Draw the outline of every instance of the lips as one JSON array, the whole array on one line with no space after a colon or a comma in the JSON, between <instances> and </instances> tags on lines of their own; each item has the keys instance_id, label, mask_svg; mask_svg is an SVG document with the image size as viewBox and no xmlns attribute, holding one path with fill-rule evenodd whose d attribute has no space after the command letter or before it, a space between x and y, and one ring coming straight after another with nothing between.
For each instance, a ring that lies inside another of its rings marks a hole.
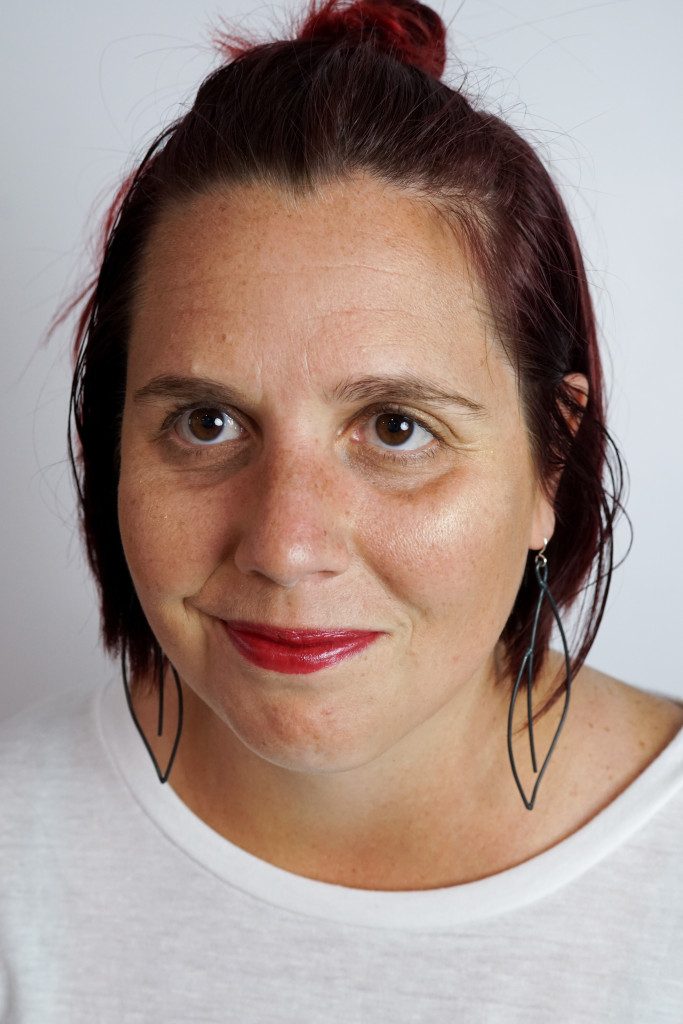
<instances>
[{"instance_id":1,"label":"lips","mask_svg":"<svg viewBox=\"0 0 683 1024\"><path fill-rule=\"evenodd\" d=\"M377 631L281 629L240 621L223 621L223 625L229 638L239 653L247 660L258 667L289 674L309 674L337 664L363 650L375 641L382 633Z\"/></svg>"}]
</instances>

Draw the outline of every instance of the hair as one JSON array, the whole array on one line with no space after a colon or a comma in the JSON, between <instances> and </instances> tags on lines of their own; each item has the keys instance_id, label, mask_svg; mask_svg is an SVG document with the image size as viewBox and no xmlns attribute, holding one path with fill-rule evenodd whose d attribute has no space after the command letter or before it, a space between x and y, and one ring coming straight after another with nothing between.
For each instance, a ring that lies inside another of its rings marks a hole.
<instances>
[{"instance_id":1,"label":"hair","mask_svg":"<svg viewBox=\"0 0 683 1024\"><path fill-rule=\"evenodd\" d=\"M78 442L69 436L87 556L99 588L103 642L109 652L129 659L135 678L147 676L162 657L137 597L124 555L117 518L120 435L132 301L141 259L151 229L169 206L216 188L265 183L296 196L312 195L327 183L364 173L410 194L443 214L466 251L489 305L498 336L514 368L536 470L553 502L557 524L548 553L548 581L557 606L566 610L582 595L572 651L573 672L585 661L603 614L613 566L613 530L623 488L622 463L606 429L604 389L594 313L579 246L560 193L533 147L500 117L475 107L464 94L441 81L446 61L445 28L440 16L416 0L311 0L291 38L254 44L223 31L216 37L225 62L203 82L189 111L159 135L115 197L104 224L102 261L95 279L71 306L79 309L71 405ZM531 551L524 576L501 638L508 671L520 665L529 646L538 594ZM534 672L538 674L550 641L553 612L545 601L538 623ZM589 384L587 401L565 382L569 373L583 374ZM567 680L563 676L554 694L558 697Z\"/></svg>"}]
</instances>

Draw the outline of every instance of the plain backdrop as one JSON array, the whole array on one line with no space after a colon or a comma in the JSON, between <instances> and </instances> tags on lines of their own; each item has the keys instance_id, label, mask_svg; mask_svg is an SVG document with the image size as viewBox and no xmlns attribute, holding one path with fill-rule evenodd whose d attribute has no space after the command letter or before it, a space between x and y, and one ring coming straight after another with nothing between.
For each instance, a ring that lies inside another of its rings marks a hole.
<instances>
[{"instance_id":1,"label":"plain backdrop","mask_svg":"<svg viewBox=\"0 0 683 1024\"><path fill-rule=\"evenodd\" d=\"M117 4L79 0L10 0L4 7L0 51L3 163L0 185L2 346L0 350L2 522L0 535L2 662L0 718L55 690L96 682L119 671L99 653L96 599L76 537L73 490L67 465L65 436L70 372L69 331L59 330L47 346L42 342L50 317L88 271L86 246L107 196L161 126L180 113L216 58L210 46L210 27L221 14L242 30L269 34L284 20L282 7L227 0L221 7L198 0L117 0ZM467 87L537 142L561 185L584 247L598 311L611 395L611 426L625 454L632 479L628 507L635 531L632 552L615 577L610 603L590 663L635 684L683 697L681 660L683 540L681 531L683 350L681 325L683 212L680 173L683 162L681 131L683 7L679 0L514 0L449 2L435 5L449 25L450 61L445 80L460 81L460 61L468 70ZM617 539L622 554L629 536L622 528Z\"/></svg>"}]
</instances>

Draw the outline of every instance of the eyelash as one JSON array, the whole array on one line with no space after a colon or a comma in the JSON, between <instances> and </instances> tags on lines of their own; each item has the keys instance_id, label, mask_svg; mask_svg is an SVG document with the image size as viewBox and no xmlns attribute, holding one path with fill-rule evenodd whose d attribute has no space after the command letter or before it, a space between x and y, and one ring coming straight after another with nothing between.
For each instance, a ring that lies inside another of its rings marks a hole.
<instances>
[{"instance_id":1,"label":"eyelash","mask_svg":"<svg viewBox=\"0 0 683 1024\"><path fill-rule=\"evenodd\" d=\"M374 446L373 456L396 465L403 466L413 465L436 456L445 443L444 439L434 427L399 405L389 403L372 406L361 411L356 418L356 422L366 423L382 415L391 415L404 416L416 425L431 434L436 444L426 449L409 451L392 450ZM169 435L180 419L193 411L204 407L208 409L215 408L227 413L233 421L244 428L239 418L231 412L209 403L205 406L195 404L178 406L169 412L162 423L159 433L160 438L170 440ZM220 449L221 444L212 445L182 446L183 452L194 457L207 457L207 449ZM172 443L179 444L174 438Z\"/></svg>"},{"instance_id":2,"label":"eyelash","mask_svg":"<svg viewBox=\"0 0 683 1024\"><path fill-rule=\"evenodd\" d=\"M374 457L379 457L390 462L395 465L414 465L426 459L436 457L444 443L444 439L434 427L425 422L419 417L396 404L383 404L365 409L361 414L365 423L384 414L404 416L417 426L427 431L437 443L425 449L408 451L392 450L374 445Z\"/></svg>"}]
</instances>

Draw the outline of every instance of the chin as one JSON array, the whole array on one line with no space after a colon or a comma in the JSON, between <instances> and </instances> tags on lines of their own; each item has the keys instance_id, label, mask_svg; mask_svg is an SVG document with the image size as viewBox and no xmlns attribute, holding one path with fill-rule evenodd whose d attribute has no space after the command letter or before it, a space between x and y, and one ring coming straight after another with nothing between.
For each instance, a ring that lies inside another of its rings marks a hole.
<instances>
[{"instance_id":1,"label":"chin","mask_svg":"<svg viewBox=\"0 0 683 1024\"><path fill-rule=\"evenodd\" d=\"M376 729L368 726L361 728L356 715L343 715L328 707L316 711L278 707L261 710L261 715L237 720L232 716L229 724L232 732L245 747L261 759L286 770L314 774L329 774L350 771L370 762L382 752Z\"/></svg>"}]
</instances>

